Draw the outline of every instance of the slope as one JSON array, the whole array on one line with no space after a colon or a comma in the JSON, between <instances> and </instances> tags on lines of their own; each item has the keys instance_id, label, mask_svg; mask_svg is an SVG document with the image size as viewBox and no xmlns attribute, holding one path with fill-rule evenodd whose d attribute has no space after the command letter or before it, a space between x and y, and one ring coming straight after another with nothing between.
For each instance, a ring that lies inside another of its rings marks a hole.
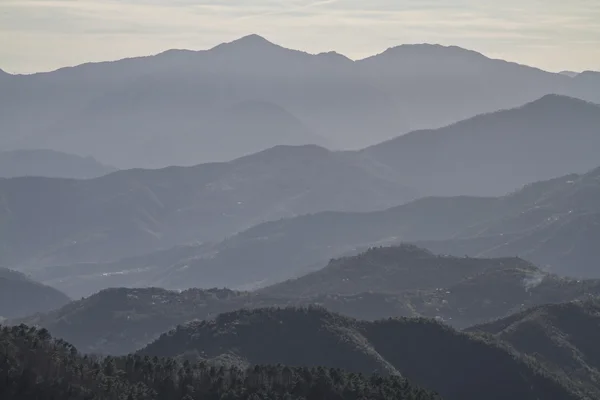
<instances>
[{"instance_id":1,"label":"slope","mask_svg":"<svg viewBox=\"0 0 600 400\"><path fill-rule=\"evenodd\" d=\"M263 309L223 314L213 321L189 324L163 335L156 341L141 351L141 355L200 357L204 359L221 358L232 355L247 362L275 363L286 362L303 367L323 363L328 366L349 368L356 371L370 373L375 369L383 373L400 373L426 387L435 387L444 399L528 399L533 398L566 399L579 397L559 382L539 373L535 366L496 344L454 331L436 323L423 320L392 320L369 323L342 317L317 308L303 309Z\"/></svg>"},{"instance_id":2,"label":"slope","mask_svg":"<svg viewBox=\"0 0 600 400\"><path fill-rule=\"evenodd\" d=\"M122 399L138 400L183 399L187 400L248 399L257 400L279 398L285 399L312 400L328 398L367 398L377 400L398 399L438 400L440 396L415 386L400 377L366 377L326 368L297 369L286 366L256 366L247 369L231 368L217 368L213 365L181 363L173 359L149 359L131 355L127 357L102 359L80 355L72 345L61 340L53 340L47 331L20 326L0 329L0 344L4 350L0 363L0 395L7 400L22 400L46 398L115 400Z\"/></svg>"},{"instance_id":3,"label":"slope","mask_svg":"<svg viewBox=\"0 0 600 400\"><path fill-rule=\"evenodd\" d=\"M483 325L472 327L468 331L490 334L499 339L510 344L518 351L535 359L559 377L570 379L577 385L584 387L591 398L597 398L600 394L598 383L600 376L600 353L594 339L599 333L600 302L596 301L578 302L540 306L506 318Z\"/></svg>"},{"instance_id":4,"label":"slope","mask_svg":"<svg viewBox=\"0 0 600 400\"><path fill-rule=\"evenodd\" d=\"M15 271L0 268L0 317L7 318L23 317L38 312L47 312L62 307L71 300L64 294L55 289L34 281L22 274Z\"/></svg>"},{"instance_id":5,"label":"slope","mask_svg":"<svg viewBox=\"0 0 600 400\"><path fill-rule=\"evenodd\" d=\"M527 183L554 178L569 172L583 173L597 166L598 161L594 149L600 147L600 106L564 96L549 95L518 108L478 116L437 130L416 131L360 151L361 155L377 162L402 176L401 181L430 195L501 195Z\"/></svg>"},{"instance_id":6,"label":"slope","mask_svg":"<svg viewBox=\"0 0 600 400\"><path fill-rule=\"evenodd\" d=\"M600 276L596 261L596 244L600 235L600 168L582 175L565 177L550 182L549 189L542 183L530 186L522 192L528 191L536 196L534 202L524 203L521 211L511 213L485 221L464 232L462 237L448 240L418 243L434 251L450 254L469 254L474 256L493 257L501 255L519 255L553 272L564 275L588 278L596 278ZM511 201L516 200L521 194L506 197Z\"/></svg>"},{"instance_id":7,"label":"slope","mask_svg":"<svg viewBox=\"0 0 600 400\"><path fill-rule=\"evenodd\" d=\"M156 285L173 288L184 288L190 285L256 288L301 275L323 267L330 258L348 254L356 254L376 244L396 243L402 240L434 238L442 239L477 222L478 212L482 215L495 204L494 199L480 199L472 198L447 202L442 199L431 198L416 201L405 206L374 213L353 213L327 212L270 222L258 225L219 243L207 254L201 254L191 259L174 260L163 274L157 277Z\"/></svg>"},{"instance_id":8,"label":"slope","mask_svg":"<svg viewBox=\"0 0 600 400\"><path fill-rule=\"evenodd\" d=\"M115 169L104 165L94 159L89 157L85 158L69 154L47 150L17 150L13 151L6 151L0 152L0 177L5 178L28 176L38 176L64 178L85 179L99 177L115 171Z\"/></svg>"}]
</instances>

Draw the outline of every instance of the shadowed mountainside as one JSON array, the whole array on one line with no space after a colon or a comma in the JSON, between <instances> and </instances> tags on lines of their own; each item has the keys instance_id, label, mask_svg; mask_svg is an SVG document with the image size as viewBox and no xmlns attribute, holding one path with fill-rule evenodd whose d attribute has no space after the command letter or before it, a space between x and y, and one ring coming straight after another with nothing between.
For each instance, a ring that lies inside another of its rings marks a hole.
<instances>
[{"instance_id":1,"label":"shadowed mountainside","mask_svg":"<svg viewBox=\"0 0 600 400\"><path fill-rule=\"evenodd\" d=\"M598 383L600 376L600 352L594 338L600 333L600 304L598 300L592 301L539 306L497 321L473 327L468 331L487 333L498 339L510 344L518 351L535 359L547 369L561 378L572 379L573 383L582 387L591 398L597 398L600 394Z\"/></svg>"},{"instance_id":2,"label":"shadowed mountainside","mask_svg":"<svg viewBox=\"0 0 600 400\"><path fill-rule=\"evenodd\" d=\"M205 359L222 359L231 356L238 362L269 364L278 363L301 366L321 365L346 368L356 372L391 374L399 373L424 387L435 388L444 399L528 399L532 398L561 399L579 398L557 380L550 378L534 363L519 358L499 344L485 341L426 320L392 320L373 322L363 322L339 316L319 308L304 309L263 309L222 314L214 320L188 324L161 336L158 340L141 351L140 355L159 356L180 356Z\"/></svg>"},{"instance_id":3,"label":"shadowed mountainside","mask_svg":"<svg viewBox=\"0 0 600 400\"><path fill-rule=\"evenodd\" d=\"M0 317L5 318L9 318L24 317L39 312L45 312L60 308L70 302L70 299L63 293L55 289L34 281L26 276L18 272L0 268Z\"/></svg>"}]
</instances>

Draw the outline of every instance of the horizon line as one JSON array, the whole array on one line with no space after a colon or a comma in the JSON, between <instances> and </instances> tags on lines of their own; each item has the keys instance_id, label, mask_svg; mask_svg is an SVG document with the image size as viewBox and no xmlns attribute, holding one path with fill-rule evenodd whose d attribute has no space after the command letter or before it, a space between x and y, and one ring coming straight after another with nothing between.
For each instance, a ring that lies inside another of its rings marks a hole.
<instances>
[{"instance_id":1,"label":"horizon line","mask_svg":"<svg viewBox=\"0 0 600 400\"><path fill-rule=\"evenodd\" d=\"M0 66L0 73L4 73L13 76L32 76L40 74L46 74L68 69L89 65L111 63L129 60L156 57L169 52L186 52L199 53L211 51L225 45L230 45L243 40L260 40L272 46L278 47L286 50L298 52L313 56L325 55L333 53L341 56L352 62L360 62L375 57L379 56L391 50L404 46L423 46L438 47L446 49L457 49L461 51L473 53L492 61L501 61L537 70L548 73L566 76L564 72L573 72L578 75L587 72L600 73L600 71L591 70L575 71L567 69L563 69L559 71L552 71L527 64L500 58L493 58L488 56L482 52L456 45L445 45L437 43L420 42L408 43L401 43L397 45L389 47L384 50L362 58L352 58L335 50L331 50L317 53L285 47L274 42L258 34L252 33L227 42L222 42L204 49L169 48L156 53L141 55L133 55L128 57L98 61L89 61L71 65L67 65L52 69L26 73L7 71Z\"/></svg>"}]
</instances>

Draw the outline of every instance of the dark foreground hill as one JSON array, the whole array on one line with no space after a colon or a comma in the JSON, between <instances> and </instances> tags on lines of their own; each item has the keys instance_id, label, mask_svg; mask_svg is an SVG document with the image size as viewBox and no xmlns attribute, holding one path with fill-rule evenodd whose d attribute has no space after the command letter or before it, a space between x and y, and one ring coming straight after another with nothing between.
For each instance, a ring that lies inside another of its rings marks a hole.
<instances>
[{"instance_id":1,"label":"dark foreground hill","mask_svg":"<svg viewBox=\"0 0 600 400\"><path fill-rule=\"evenodd\" d=\"M5 269L0 269L0 318L11 318L22 317L39 312L47 312L61 307L68 303L70 300L66 295L55 289L34 281L21 273Z\"/></svg>"},{"instance_id":2,"label":"dark foreground hill","mask_svg":"<svg viewBox=\"0 0 600 400\"><path fill-rule=\"evenodd\" d=\"M425 387L435 388L444 399L530 399L534 398L555 399L575 399L579 397L572 389L568 389L559 381L550 377L534 362L520 358L516 354L496 343L458 332L437 323L424 320L391 320L368 323L347 318L316 308L303 309L263 309L222 314L214 320L189 324L163 335L156 341L141 351L139 355L158 356L180 356L191 358L227 360L237 363L281 363L300 366L324 365L337 368L342 367L357 372L392 374L399 373Z\"/></svg>"},{"instance_id":3,"label":"dark foreground hill","mask_svg":"<svg viewBox=\"0 0 600 400\"><path fill-rule=\"evenodd\" d=\"M205 364L182 363L171 358L161 359L131 355L126 357L101 359L80 355L74 347L62 340L53 340L46 330L36 330L23 325L16 327L0 327L0 344L3 349L0 365L0 395L3 400L59 399L65 400L195 400L248 399L252 400L283 399L313 400L330 399L357 400L367 398L377 400L439 400L438 395L417 387L398 376L376 377L371 378L334 369L320 367L302 369L280 365L274 366L257 366L246 369L217 367Z\"/></svg>"},{"instance_id":4,"label":"dark foreground hill","mask_svg":"<svg viewBox=\"0 0 600 400\"><path fill-rule=\"evenodd\" d=\"M583 388L591 398L598 398L600 394L600 352L596 339L600 334L600 302L597 300L585 302L574 302L536 307L500 320L470 328L469 332L480 332L492 335L496 338L510 344L518 351L533 358L558 377L569 379Z\"/></svg>"}]
</instances>

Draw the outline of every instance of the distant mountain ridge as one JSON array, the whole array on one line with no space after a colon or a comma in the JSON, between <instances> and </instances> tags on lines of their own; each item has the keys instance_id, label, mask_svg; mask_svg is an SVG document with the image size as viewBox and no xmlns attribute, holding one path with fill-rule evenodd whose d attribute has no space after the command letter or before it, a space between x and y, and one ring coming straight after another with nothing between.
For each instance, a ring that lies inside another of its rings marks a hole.
<instances>
[{"instance_id":1,"label":"distant mountain ridge","mask_svg":"<svg viewBox=\"0 0 600 400\"><path fill-rule=\"evenodd\" d=\"M15 271L0 268L0 317L7 319L27 316L39 312L47 312L61 307L70 302L69 297L55 289L44 285L31 279L23 274Z\"/></svg>"},{"instance_id":2,"label":"distant mountain ridge","mask_svg":"<svg viewBox=\"0 0 600 400\"><path fill-rule=\"evenodd\" d=\"M7 178L31 176L82 179L86 179L99 177L115 171L116 169L102 164L91 157L84 158L79 156L48 150L16 150L12 151L4 151L0 152L0 178Z\"/></svg>"},{"instance_id":3,"label":"distant mountain ridge","mask_svg":"<svg viewBox=\"0 0 600 400\"><path fill-rule=\"evenodd\" d=\"M205 282L209 280L212 285L255 283L260 286L270 282L299 276L322 267L331 258L347 254L356 254L372 246L412 242L440 254L480 257L513 257L517 255L559 275L576 277L599 278L600 274L595 265L595 245L598 234L598 209L600 190L600 168L581 175L572 175L529 185L511 194L496 198L456 197L446 198L426 198L383 211L367 213L343 213L325 212L265 223L243 232L217 245L208 253L198 252L196 256L179 262L174 258L162 284L172 287L184 287L191 282Z\"/></svg>"},{"instance_id":4,"label":"distant mountain ridge","mask_svg":"<svg viewBox=\"0 0 600 400\"><path fill-rule=\"evenodd\" d=\"M360 155L368 158L397 173L403 173L402 180L408 186L418 188L423 192L432 195L502 195L528 183L554 178L569 173L584 173L597 166L598 162L591 149L600 146L600 105L558 95L547 95L535 101L518 108L480 115L437 130L415 131L360 151ZM593 144L592 148L586 148L577 142Z\"/></svg>"},{"instance_id":5,"label":"distant mountain ridge","mask_svg":"<svg viewBox=\"0 0 600 400\"><path fill-rule=\"evenodd\" d=\"M416 197L409 188L374 172L367 163L312 145L298 147L280 146L226 163L203 164L193 167L172 167L159 170L126 170L89 180L77 180L38 178L20 178L0 180L0 194L4 207L0 208L0 218L7 217L0 235L5 250L0 254L0 265L18 265L24 268L84 262L106 262L183 244L215 241L264 221L328 209L355 210L381 209Z\"/></svg>"},{"instance_id":6,"label":"distant mountain ridge","mask_svg":"<svg viewBox=\"0 0 600 400\"><path fill-rule=\"evenodd\" d=\"M438 254L479 257L521 257L536 264L545 271L568 277L599 278L595 260L599 213L600 167L585 174L574 174L526 185L522 189L501 197L428 197L385 210L372 212L323 212L263 223L234 235L219 243L180 247L164 252L149 253L144 256L105 263L90 263L83 265L61 265L33 273L37 279L81 297L114 285L137 286L159 286L175 288L226 286L244 290L257 288L303 275L324 267L331 258L357 254L373 246L383 246L403 243L415 243Z\"/></svg>"},{"instance_id":7,"label":"distant mountain ridge","mask_svg":"<svg viewBox=\"0 0 600 400\"><path fill-rule=\"evenodd\" d=\"M2 93L13 93L10 97L0 95L0 147L5 148L45 148L77 154L89 154L119 168L185 165L228 160L280 144L319 144L345 149L357 149L418 129L438 128L479 114L518 106L552 93L568 95L600 103L600 79L593 75L570 77L499 60L492 60L478 53L459 48L434 45L406 45L392 48L378 55L357 61L329 53L316 55L283 48L255 34L202 51L172 50L153 56L101 63L92 63L41 74L3 76ZM273 105L267 109L256 109L241 117L230 109L246 102L260 102ZM118 147L105 145L112 141L119 143ZM26 118L34 113L38 118Z\"/></svg>"}]
</instances>

